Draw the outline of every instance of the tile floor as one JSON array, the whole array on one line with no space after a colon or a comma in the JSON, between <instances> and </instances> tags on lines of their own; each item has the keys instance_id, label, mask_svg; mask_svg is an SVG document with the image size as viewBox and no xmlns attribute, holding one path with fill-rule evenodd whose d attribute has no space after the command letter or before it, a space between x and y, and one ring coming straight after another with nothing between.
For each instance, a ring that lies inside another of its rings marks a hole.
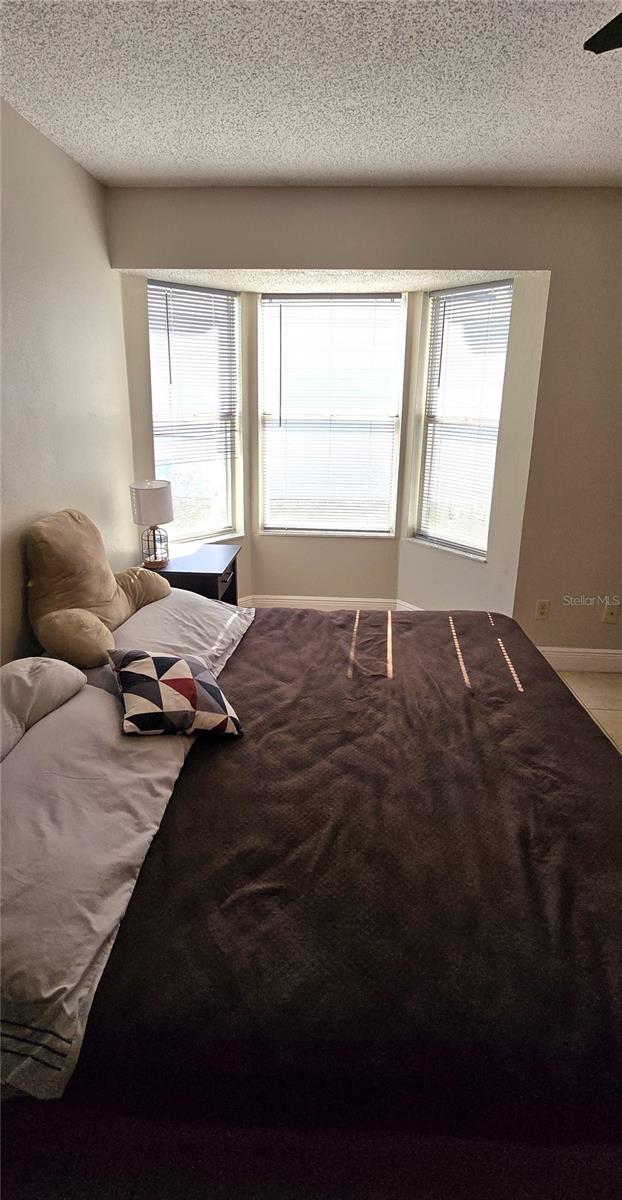
<instances>
[{"instance_id":1,"label":"tile floor","mask_svg":"<svg viewBox=\"0 0 622 1200\"><path fill-rule=\"evenodd\" d=\"M614 672L559 672L560 676L576 697L622 753L622 673Z\"/></svg>"}]
</instances>

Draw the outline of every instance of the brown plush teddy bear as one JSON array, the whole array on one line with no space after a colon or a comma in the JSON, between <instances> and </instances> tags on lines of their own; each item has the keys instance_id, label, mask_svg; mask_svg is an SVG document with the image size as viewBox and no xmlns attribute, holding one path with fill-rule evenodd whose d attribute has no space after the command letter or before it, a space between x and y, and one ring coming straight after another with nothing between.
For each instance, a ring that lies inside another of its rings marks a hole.
<instances>
[{"instance_id":1,"label":"brown plush teddy bear","mask_svg":"<svg viewBox=\"0 0 622 1200\"><path fill-rule=\"evenodd\" d=\"M64 510L38 520L27 531L27 547L29 614L36 637L47 652L81 668L98 666L107 662L107 651L114 649L115 643L111 632L142 607L169 594L170 584L148 568L129 568L115 575L109 566L101 534L93 522L79 510Z\"/></svg>"}]
</instances>

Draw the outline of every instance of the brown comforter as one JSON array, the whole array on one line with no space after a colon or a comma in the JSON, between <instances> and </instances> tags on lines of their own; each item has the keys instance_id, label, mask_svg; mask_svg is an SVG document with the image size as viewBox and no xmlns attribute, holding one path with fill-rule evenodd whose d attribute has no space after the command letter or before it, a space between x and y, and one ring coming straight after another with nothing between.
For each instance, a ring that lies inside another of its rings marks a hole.
<instances>
[{"instance_id":1,"label":"brown comforter","mask_svg":"<svg viewBox=\"0 0 622 1200\"><path fill-rule=\"evenodd\" d=\"M551 1111L551 1102L615 1103L622 1057L622 759L512 620L480 612L360 613L262 609L219 680L245 726L244 738L200 739L189 756L144 866L94 1002L82 1056L67 1095L141 1087L186 1091L217 1101L235 1079L238 1093L253 1080L279 1081L287 1105L304 1092L322 1096L395 1090L424 1104L459 1096L466 1106L505 1103Z\"/></svg>"}]
</instances>

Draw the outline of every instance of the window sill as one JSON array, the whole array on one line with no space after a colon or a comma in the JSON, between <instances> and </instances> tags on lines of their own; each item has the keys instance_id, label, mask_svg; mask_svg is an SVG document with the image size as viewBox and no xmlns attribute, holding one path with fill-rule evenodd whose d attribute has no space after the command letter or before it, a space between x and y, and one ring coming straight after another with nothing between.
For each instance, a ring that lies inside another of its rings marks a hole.
<instances>
[{"instance_id":1,"label":"window sill","mask_svg":"<svg viewBox=\"0 0 622 1200\"><path fill-rule=\"evenodd\" d=\"M169 544L169 552L175 551L186 554L192 553L207 544L234 542L243 540L245 535L242 531L235 531L227 530L220 533L182 539L171 540Z\"/></svg>"},{"instance_id":2,"label":"window sill","mask_svg":"<svg viewBox=\"0 0 622 1200\"><path fill-rule=\"evenodd\" d=\"M203 539L203 544L217 543L243 540L245 536L244 532L241 530L229 530L216 534L209 535Z\"/></svg>"},{"instance_id":3,"label":"window sill","mask_svg":"<svg viewBox=\"0 0 622 1200\"><path fill-rule=\"evenodd\" d=\"M394 540L397 536L395 532L385 533L357 531L339 531L291 530L265 529L256 530L255 536L265 537L275 537L279 538L286 537L317 538L336 538L376 540Z\"/></svg>"},{"instance_id":4,"label":"window sill","mask_svg":"<svg viewBox=\"0 0 622 1200\"><path fill-rule=\"evenodd\" d=\"M471 552L433 542L427 539L411 535L403 539L410 543L425 547L435 551L440 551L468 559L473 562L485 565L488 561L486 556L477 555Z\"/></svg>"}]
</instances>

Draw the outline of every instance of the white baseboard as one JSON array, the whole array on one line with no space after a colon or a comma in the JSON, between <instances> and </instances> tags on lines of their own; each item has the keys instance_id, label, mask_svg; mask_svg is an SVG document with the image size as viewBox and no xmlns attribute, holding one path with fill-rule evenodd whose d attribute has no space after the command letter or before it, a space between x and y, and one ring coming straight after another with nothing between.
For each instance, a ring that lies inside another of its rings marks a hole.
<instances>
[{"instance_id":1,"label":"white baseboard","mask_svg":"<svg viewBox=\"0 0 622 1200\"><path fill-rule=\"evenodd\" d=\"M593 672L622 672L622 651L615 650L567 647L551 647L539 646L539 650L556 671Z\"/></svg>"},{"instance_id":2,"label":"white baseboard","mask_svg":"<svg viewBox=\"0 0 622 1200\"><path fill-rule=\"evenodd\" d=\"M241 597L238 601L239 606L254 607L260 607L309 608L322 611L332 611L342 609L354 610L358 609L379 610L395 609L401 607L395 599L336 597L319 597L284 595L257 595Z\"/></svg>"}]
</instances>

